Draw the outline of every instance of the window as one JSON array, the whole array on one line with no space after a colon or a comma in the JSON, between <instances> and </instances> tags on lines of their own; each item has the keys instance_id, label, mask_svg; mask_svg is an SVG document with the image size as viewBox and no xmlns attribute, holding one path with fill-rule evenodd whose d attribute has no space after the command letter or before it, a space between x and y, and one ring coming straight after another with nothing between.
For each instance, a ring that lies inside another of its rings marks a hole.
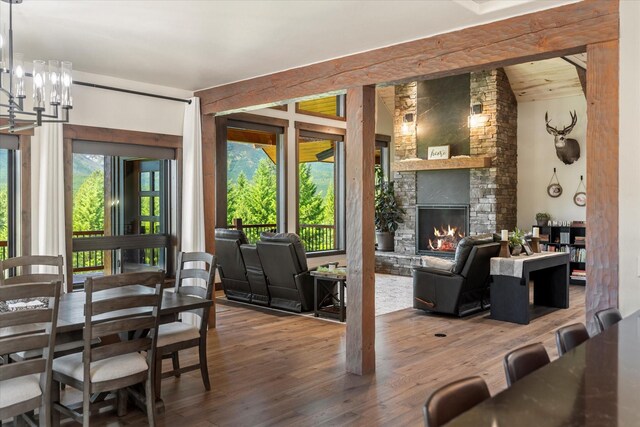
<instances>
[{"instance_id":1,"label":"window","mask_svg":"<svg viewBox=\"0 0 640 427\"><path fill-rule=\"evenodd\" d=\"M334 134L327 134L301 129L298 138L298 233L303 241L307 252L317 252L343 249L344 209L344 150L343 135Z\"/></svg>"},{"instance_id":2,"label":"window","mask_svg":"<svg viewBox=\"0 0 640 427\"><path fill-rule=\"evenodd\" d=\"M296 103L296 112L298 113L341 120L346 120L346 95L337 95L314 99L312 100L303 101Z\"/></svg>"},{"instance_id":3,"label":"window","mask_svg":"<svg viewBox=\"0 0 640 427\"><path fill-rule=\"evenodd\" d=\"M251 243L258 241L261 232L283 230L285 221L285 194L283 134L284 128L229 120L227 126L227 158L226 225L230 228L242 228Z\"/></svg>"},{"instance_id":4,"label":"window","mask_svg":"<svg viewBox=\"0 0 640 427\"><path fill-rule=\"evenodd\" d=\"M16 214L16 158L19 145L18 137L2 135L0 137L0 260L16 256L16 233L17 227L15 223L17 217Z\"/></svg>"},{"instance_id":5,"label":"window","mask_svg":"<svg viewBox=\"0 0 640 427\"><path fill-rule=\"evenodd\" d=\"M174 149L119 144L73 141L73 262L74 282L78 287L84 280L84 276L91 274L110 274L146 270L169 269L171 264L167 262L170 232L168 204L170 194L167 183L174 168Z\"/></svg>"}]
</instances>

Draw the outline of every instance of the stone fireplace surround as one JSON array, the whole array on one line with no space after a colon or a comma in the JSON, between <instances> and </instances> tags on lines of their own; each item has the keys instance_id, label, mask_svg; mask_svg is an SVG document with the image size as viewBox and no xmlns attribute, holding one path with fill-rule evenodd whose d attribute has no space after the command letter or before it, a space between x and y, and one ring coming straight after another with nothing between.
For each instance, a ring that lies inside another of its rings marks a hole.
<instances>
[{"instance_id":1,"label":"stone fireplace surround","mask_svg":"<svg viewBox=\"0 0 640 427\"><path fill-rule=\"evenodd\" d=\"M416 205L421 204L433 204L433 196L438 197L438 204L469 204L469 234L493 233L503 229L512 229L516 226L517 204L517 102L503 69L470 73L470 103L477 100L483 103L483 114L488 119L479 126L469 128L469 156L488 156L492 158L491 168L477 169L406 172L394 172L396 196L400 205L407 211L403 222L395 233L395 252L376 252L376 272L410 276L412 267L421 265L421 255L416 255ZM395 142L395 161L418 157L417 127L415 122L408 128L402 124L406 114L412 113L414 118L418 118L418 82L395 86L394 138ZM464 187L466 182L468 191L454 190L446 186L457 185ZM434 178L444 186L425 185L426 181L433 182ZM424 188L441 188L438 194Z\"/></svg>"}]
</instances>

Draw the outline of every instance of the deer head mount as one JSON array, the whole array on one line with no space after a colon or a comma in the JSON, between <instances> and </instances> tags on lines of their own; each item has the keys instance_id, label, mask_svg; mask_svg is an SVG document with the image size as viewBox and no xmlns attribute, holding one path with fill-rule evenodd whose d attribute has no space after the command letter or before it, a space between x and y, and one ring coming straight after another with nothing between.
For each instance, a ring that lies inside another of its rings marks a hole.
<instances>
[{"instance_id":1,"label":"deer head mount","mask_svg":"<svg viewBox=\"0 0 640 427\"><path fill-rule=\"evenodd\" d=\"M580 158L580 147L577 140L568 138L566 137L573 129L577 122L577 115L575 111L572 114L570 111L570 116L572 120L571 124L565 127L561 130L559 130L555 127L549 125L550 121L548 118L548 111L545 115L546 129L548 133L554 136L554 141L557 157L566 164L571 164Z\"/></svg>"}]
</instances>

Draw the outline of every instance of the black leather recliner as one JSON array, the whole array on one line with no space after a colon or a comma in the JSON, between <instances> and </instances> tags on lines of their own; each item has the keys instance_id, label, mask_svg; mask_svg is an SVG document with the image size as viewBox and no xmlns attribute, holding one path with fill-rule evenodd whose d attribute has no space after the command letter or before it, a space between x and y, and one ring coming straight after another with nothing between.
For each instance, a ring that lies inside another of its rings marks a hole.
<instances>
[{"instance_id":1,"label":"black leather recliner","mask_svg":"<svg viewBox=\"0 0 640 427\"><path fill-rule=\"evenodd\" d=\"M246 268L246 276L251 289L251 302L255 304L266 306L270 306L270 297L267 284L267 281L257 249L256 245L244 244L240 246Z\"/></svg>"},{"instance_id":2,"label":"black leather recliner","mask_svg":"<svg viewBox=\"0 0 640 427\"><path fill-rule=\"evenodd\" d=\"M215 235L216 255L218 262L218 270L226 297L231 300L235 300L245 302L251 302L252 294L251 287L247 279L247 275L245 263L241 250L241 245L248 244L247 238L243 232L239 230L225 229L215 229Z\"/></svg>"},{"instance_id":3,"label":"black leather recliner","mask_svg":"<svg viewBox=\"0 0 640 427\"><path fill-rule=\"evenodd\" d=\"M262 262L263 268L268 280L267 285L271 300L272 307L299 312L313 310L314 292L313 279L309 273L304 246L299 237L292 233L261 233L261 239L257 244L258 253Z\"/></svg>"},{"instance_id":4,"label":"black leather recliner","mask_svg":"<svg viewBox=\"0 0 640 427\"><path fill-rule=\"evenodd\" d=\"M494 237L490 235L464 237L459 243L456 252L455 262L451 271L426 267L417 267L413 269L413 286L414 308L431 312L451 314L461 316L486 308L482 300L488 296L490 275L490 258L498 256L500 249L500 243L494 241Z\"/></svg>"}]
</instances>

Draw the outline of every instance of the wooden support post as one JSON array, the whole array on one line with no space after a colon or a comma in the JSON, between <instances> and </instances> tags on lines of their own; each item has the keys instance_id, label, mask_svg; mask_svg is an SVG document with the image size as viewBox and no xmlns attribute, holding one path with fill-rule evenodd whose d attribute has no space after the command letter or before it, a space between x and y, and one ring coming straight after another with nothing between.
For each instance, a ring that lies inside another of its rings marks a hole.
<instances>
[{"instance_id":1,"label":"wooden support post","mask_svg":"<svg viewBox=\"0 0 640 427\"><path fill-rule=\"evenodd\" d=\"M374 176L375 132L375 89L372 85L347 89L347 117L346 162L348 166L346 180L347 252L347 295L346 366L347 371L358 375L373 373L375 369L375 293Z\"/></svg>"},{"instance_id":2,"label":"wooden support post","mask_svg":"<svg viewBox=\"0 0 640 427\"><path fill-rule=\"evenodd\" d=\"M215 117L212 115L202 115L201 119L202 135L203 178L203 190L205 226L205 249L207 253L215 254L215 225L216 199L216 171L215 167L216 161L216 134ZM210 309L208 324L210 328L216 328L216 314L215 293L214 291L213 303Z\"/></svg>"},{"instance_id":3,"label":"wooden support post","mask_svg":"<svg viewBox=\"0 0 640 427\"><path fill-rule=\"evenodd\" d=\"M619 86L618 81L619 45L618 40L590 45L586 49L589 60L587 72L587 193L589 197L587 204L587 230L586 239L587 249L586 321L591 332L595 331L594 315L597 311L611 307L618 307L619 255L618 241L619 227L618 175L619 151Z\"/></svg>"}]
</instances>

